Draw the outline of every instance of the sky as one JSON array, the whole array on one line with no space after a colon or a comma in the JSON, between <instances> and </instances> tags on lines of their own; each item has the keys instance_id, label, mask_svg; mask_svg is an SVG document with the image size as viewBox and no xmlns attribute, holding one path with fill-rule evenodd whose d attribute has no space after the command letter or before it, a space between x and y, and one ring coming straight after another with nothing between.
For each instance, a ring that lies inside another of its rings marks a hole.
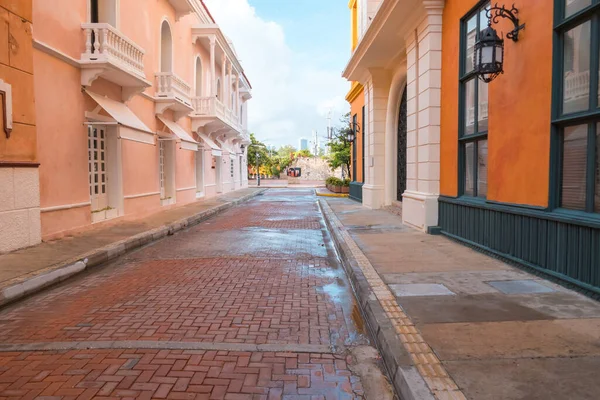
<instances>
[{"instance_id":1,"label":"sky","mask_svg":"<svg viewBox=\"0 0 600 400\"><path fill-rule=\"evenodd\" d=\"M206 5L226 36L233 41L237 55L253 88L248 110L248 128L258 139L271 146L290 144L297 148L300 137L310 138L315 129L321 138L326 135L327 115L331 109L332 125L340 125L340 118L350 109L344 98L351 85L340 76L350 56L350 33L348 0L205 0Z\"/></svg>"}]
</instances>

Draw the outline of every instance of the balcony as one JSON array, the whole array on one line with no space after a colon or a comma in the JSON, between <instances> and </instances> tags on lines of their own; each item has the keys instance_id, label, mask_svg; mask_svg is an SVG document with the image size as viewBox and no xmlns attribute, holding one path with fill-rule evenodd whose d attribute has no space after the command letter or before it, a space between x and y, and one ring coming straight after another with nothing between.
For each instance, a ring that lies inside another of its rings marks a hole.
<instances>
[{"instance_id":1,"label":"balcony","mask_svg":"<svg viewBox=\"0 0 600 400\"><path fill-rule=\"evenodd\" d=\"M191 88L188 84L175 74L171 72L161 72L155 74L156 80L155 109L156 114L163 114L168 108L175 112L177 118L187 115L193 110L191 98Z\"/></svg>"},{"instance_id":2,"label":"balcony","mask_svg":"<svg viewBox=\"0 0 600 400\"><path fill-rule=\"evenodd\" d=\"M242 127L239 120L239 116L232 110L215 97L210 96L208 97L194 97L192 100L194 109L191 115L193 122L193 130L203 127L208 125L214 129L219 129L226 132L228 136L232 137L241 135Z\"/></svg>"},{"instance_id":3,"label":"balcony","mask_svg":"<svg viewBox=\"0 0 600 400\"><path fill-rule=\"evenodd\" d=\"M141 92L152 84L146 78L144 72L144 50L108 23L86 23L81 25L85 35L85 51L81 56L81 84L88 87L99 77L123 87L123 100L127 101L133 95Z\"/></svg>"}]
</instances>

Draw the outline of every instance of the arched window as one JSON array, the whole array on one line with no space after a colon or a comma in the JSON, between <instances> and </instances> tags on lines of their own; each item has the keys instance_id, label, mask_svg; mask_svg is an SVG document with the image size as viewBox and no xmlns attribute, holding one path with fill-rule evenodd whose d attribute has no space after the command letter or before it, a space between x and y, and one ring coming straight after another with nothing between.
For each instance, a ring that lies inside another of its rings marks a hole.
<instances>
[{"instance_id":1,"label":"arched window","mask_svg":"<svg viewBox=\"0 0 600 400\"><path fill-rule=\"evenodd\" d=\"M222 96L221 95L221 83L220 78L217 78L216 87L216 95L217 99L221 100Z\"/></svg>"},{"instance_id":2,"label":"arched window","mask_svg":"<svg viewBox=\"0 0 600 400\"><path fill-rule=\"evenodd\" d=\"M202 97L202 65L200 57L196 57L195 72L195 91L196 97Z\"/></svg>"},{"instance_id":3,"label":"arched window","mask_svg":"<svg viewBox=\"0 0 600 400\"><path fill-rule=\"evenodd\" d=\"M161 45L160 72L172 72L173 47L171 31L169 24L166 20L162 22L161 31Z\"/></svg>"}]
</instances>

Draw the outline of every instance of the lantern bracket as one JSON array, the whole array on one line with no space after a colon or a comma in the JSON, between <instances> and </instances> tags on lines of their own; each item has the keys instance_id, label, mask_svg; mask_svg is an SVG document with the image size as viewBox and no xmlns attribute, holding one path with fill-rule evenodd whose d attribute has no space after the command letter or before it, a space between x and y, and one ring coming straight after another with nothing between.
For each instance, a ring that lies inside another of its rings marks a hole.
<instances>
[{"instance_id":1,"label":"lantern bracket","mask_svg":"<svg viewBox=\"0 0 600 400\"><path fill-rule=\"evenodd\" d=\"M491 26L491 23L497 24L500 17L501 18L507 18L513 23L514 27L513 31L508 32L506 36L516 42L518 41L519 31L525 29L525 24L519 24L518 14L518 10L513 3L511 9L507 9L504 5L500 6L496 3L493 7L491 7L486 11L486 15L488 19L488 26Z\"/></svg>"}]
</instances>

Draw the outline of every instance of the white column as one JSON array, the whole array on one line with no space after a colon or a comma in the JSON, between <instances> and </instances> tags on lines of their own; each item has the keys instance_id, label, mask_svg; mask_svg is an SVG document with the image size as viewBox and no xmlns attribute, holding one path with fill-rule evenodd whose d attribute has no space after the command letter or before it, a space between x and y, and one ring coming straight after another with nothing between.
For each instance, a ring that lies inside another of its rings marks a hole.
<instances>
[{"instance_id":1,"label":"white column","mask_svg":"<svg viewBox=\"0 0 600 400\"><path fill-rule=\"evenodd\" d=\"M413 114L409 115L407 143L409 149L407 169L407 189L403 196L403 222L416 228L425 231L438 223L438 205L440 170L441 55L442 51L442 17L444 0L427 0L423 2L427 13L407 45L408 51L409 74L408 95L409 100L408 108Z\"/></svg>"},{"instance_id":2,"label":"white column","mask_svg":"<svg viewBox=\"0 0 600 400\"><path fill-rule=\"evenodd\" d=\"M228 61L228 65L227 92L227 101L226 103L231 110L233 106L233 105L231 101L231 95L232 91L231 87L232 83L232 62Z\"/></svg>"},{"instance_id":3,"label":"white column","mask_svg":"<svg viewBox=\"0 0 600 400\"><path fill-rule=\"evenodd\" d=\"M365 183L363 187L363 204L367 207L374 209L380 208L384 202L385 164L385 141L387 105L391 80L390 71L382 69L370 69L370 76L365 85L365 103L367 114L367 134L365 146Z\"/></svg>"},{"instance_id":4,"label":"white column","mask_svg":"<svg viewBox=\"0 0 600 400\"><path fill-rule=\"evenodd\" d=\"M225 54L224 52L222 56L221 75L221 93L220 93L222 97L221 100L225 105L227 104L226 95L226 83L225 79L226 77L227 59Z\"/></svg>"},{"instance_id":5,"label":"white column","mask_svg":"<svg viewBox=\"0 0 600 400\"><path fill-rule=\"evenodd\" d=\"M235 85L235 101L233 107L234 107L235 115L238 116L238 121L239 119L239 108L240 110L239 103L239 99L240 95L239 90L240 76L238 75L240 74L236 75Z\"/></svg>"},{"instance_id":6,"label":"white column","mask_svg":"<svg viewBox=\"0 0 600 400\"><path fill-rule=\"evenodd\" d=\"M210 94L213 99L216 95L216 77L215 56L215 52L216 40L214 36L210 36L210 66L211 70L210 89Z\"/></svg>"}]
</instances>

